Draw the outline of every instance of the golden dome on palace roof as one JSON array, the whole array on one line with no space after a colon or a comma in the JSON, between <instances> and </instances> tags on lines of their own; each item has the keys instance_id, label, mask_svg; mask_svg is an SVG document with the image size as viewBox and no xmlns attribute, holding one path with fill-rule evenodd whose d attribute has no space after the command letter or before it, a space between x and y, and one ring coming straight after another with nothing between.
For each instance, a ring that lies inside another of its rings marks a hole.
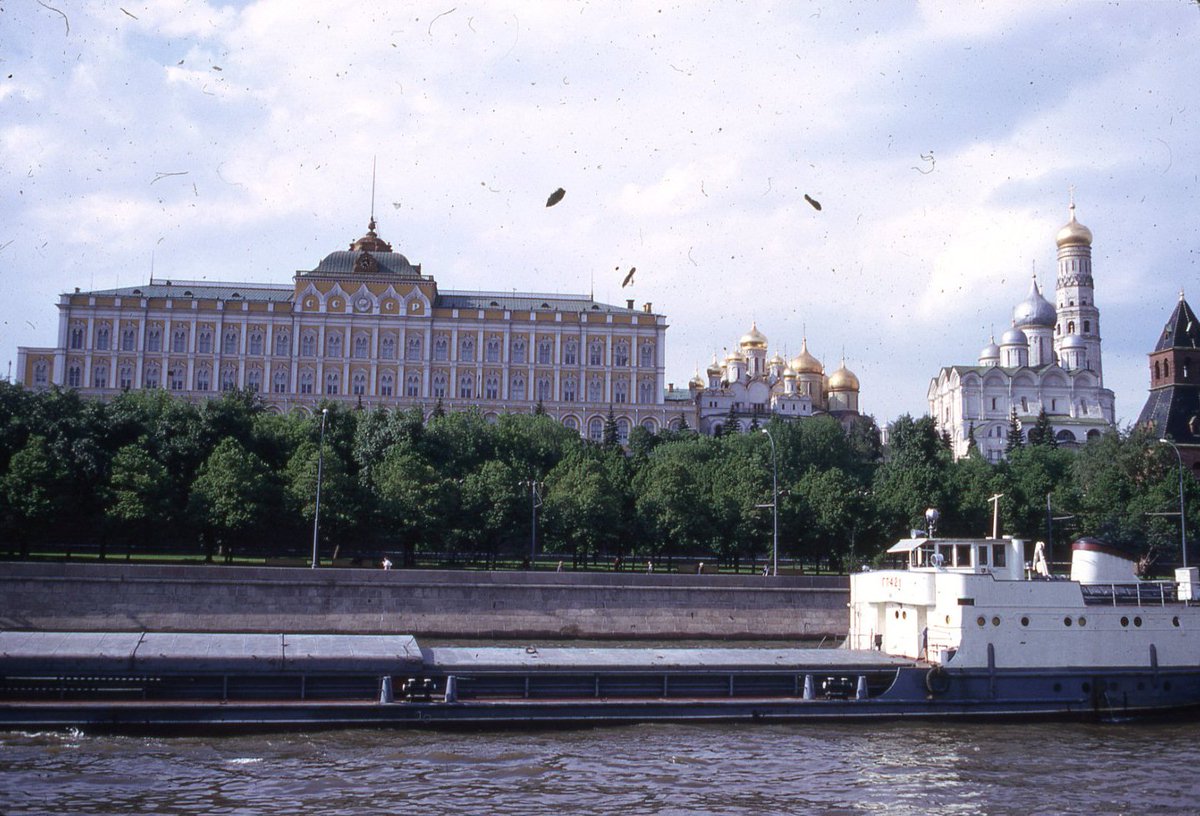
<instances>
[{"instance_id":1,"label":"golden dome on palace roof","mask_svg":"<svg viewBox=\"0 0 1200 816\"><path fill-rule=\"evenodd\" d=\"M823 364L808 351L806 338L803 339L801 352L791 361L791 368L798 374L824 374L824 369Z\"/></svg>"},{"instance_id":2,"label":"golden dome on palace roof","mask_svg":"<svg viewBox=\"0 0 1200 816\"><path fill-rule=\"evenodd\" d=\"M749 331L740 338L739 345L744 348L766 348L767 344L767 338L758 330L755 321Z\"/></svg>"},{"instance_id":3,"label":"golden dome on palace roof","mask_svg":"<svg viewBox=\"0 0 1200 816\"><path fill-rule=\"evenodd\" d=\"M1074 201L1069 206L1070 216L1068 223L1059 230L1056 237L1056 243L1058 247L1071 246L1091 246L1093 239L1093 235L1090 229L1078 222L1076 218Z\"/></svg>"},{"instance_id":4,"label":"golden dome on palace roof","mask_svg":"<svg viewBox=\"0 0 1200 816\"><path fill-rule=\"evenodd\" d=\"M846 367L843 359L841 366L832 374L828 377L828 389L831 391L857 391L861 388L857 376Z\"/></svg>"}]
</instances>

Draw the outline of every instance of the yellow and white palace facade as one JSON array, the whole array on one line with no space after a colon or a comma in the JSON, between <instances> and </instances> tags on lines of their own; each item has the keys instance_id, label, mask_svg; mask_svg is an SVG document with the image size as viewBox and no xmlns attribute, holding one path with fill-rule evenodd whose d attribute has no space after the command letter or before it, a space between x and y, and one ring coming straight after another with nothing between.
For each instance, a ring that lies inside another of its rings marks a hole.
<instances>
[{"instance_id":1,"label":"yellow and white palace facade","mask_svg":"<svg viewBox=\"0 0 1200 816\"><path fill-rule=\"evenodd\" d=\"M239 388L258 393L271 411L310 410L324 399L371 407L417 406L430 414L439 403L447 411L476 407L487 417L541 409L587 438L600 439L611 406L622 439L637 425L656 432L678 421L678 408L669 412L664 396L666 317L645 306L600 304L588 296L439 290L436 281L377 236L373 219L366 234L344 251L329 253L314 270L297 272L291 285L190 282L152 279L149 285L61 295L57 345L52 348L18 348L17 380L28 388L69 387L89 396L107 398L131 389L162 389L195 401Z\"/></svg>"}]
</instances>

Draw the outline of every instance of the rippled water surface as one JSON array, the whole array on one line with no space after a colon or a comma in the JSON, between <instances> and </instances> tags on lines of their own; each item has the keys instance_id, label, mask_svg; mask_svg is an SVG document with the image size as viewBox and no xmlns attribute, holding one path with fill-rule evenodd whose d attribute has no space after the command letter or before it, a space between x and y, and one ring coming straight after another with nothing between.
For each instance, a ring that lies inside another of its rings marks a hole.
<instances>
[{"instance_id":1,"label":"rippled water surface","mask_svg":"<svg viewBox=\"0 0 1200 816\"><path fill-rule=\"evenodd\" d=\"M1200 801L1198 723L1190 722L1154 725L771 725L650 725L574 731L523 731L478 733L376 730L222 737L124 737L63 733L0 733L0 814L382 814L699 814L835 813L840 814L1168 814L1197 812Z\"/></svg>"}]
</instances>

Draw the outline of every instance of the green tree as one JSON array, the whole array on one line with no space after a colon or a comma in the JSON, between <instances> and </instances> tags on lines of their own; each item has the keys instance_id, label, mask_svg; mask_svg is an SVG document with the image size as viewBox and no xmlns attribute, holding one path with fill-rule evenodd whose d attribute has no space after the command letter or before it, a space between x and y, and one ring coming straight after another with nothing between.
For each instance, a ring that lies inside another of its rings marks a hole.
<instances>
[{"instance_id":1,"label":"green tree","mask_svg":"<svg viewBox=\"0 0 1200 816\"><path fill-rule=\"evenodd\" d=\"M47 539L56 522L71 511L70 498L70 474L62 459L53 453L45 436L33 435L10 459L7 471L0 479L0 494L3 498L7 525L19 542L19 552L22 557L27 557L31 540L41 542Z\"/></svg>"},{"instance_id":2,"label":"green tree","mask_svg":"<svg viewBox=\"0 0 1200 816\"><path fill-rule=\"evenodd\" d=\"M1015 407L1010 408L1010 413L1005 451L1006 455L1010 455L1016 450L1022 447L1024 444L1022 433L1022 424L1018 418Z\"/></svg>"},{"instance_id":3,"label":"green tree","mask_svg":"<svg viewBox=\"0 0 1200 816\"><path fill-rule=\"evenodd\" d=\"M276 508L276 486L265 463L231 436L220 442L202 466L192 487L189 509L198 527L206 531L206 559L211 560L218 547L229 561L236 550L241 550L268 522Z\"/></svg>"},{"instance_id":4,"label":"green tree","mask_svg":"<svg viewBox=\"0 0 1200 816\"><path fill-rule=\"evenodd\" d=\"M165 529L183 520L172 516L172 486L167 468L146 450L145 446L135 443L120 448L114 456L107 491L106 516L111 524L126 535L144 545L150 540L153 531Z\"/></svg>"}]
</instances>

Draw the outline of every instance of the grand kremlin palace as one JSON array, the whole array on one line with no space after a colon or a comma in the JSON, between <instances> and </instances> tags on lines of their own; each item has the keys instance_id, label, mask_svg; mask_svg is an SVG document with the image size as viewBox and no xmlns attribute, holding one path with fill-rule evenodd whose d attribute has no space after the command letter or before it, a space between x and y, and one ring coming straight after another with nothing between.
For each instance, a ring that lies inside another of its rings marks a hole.
<instances>
[{"instance_id":1,"label":"grand kremlin palace","mask_svg":"<svg viewBox=\"0 0 1200 816\"><path fill-rule=\"evenodd\" d=\"M296 272L292 286L152 280L150 285L61 295L58 347L18 349L17 380L33 390L59 385L90 396L109 397L128 389L161 388L194 400L237 388L257 392L272 411L309 410L324 399L365 406L422 406L427 414L440 402L446 411L475 406L491 419L504 412L530 412L538 404L568 427L598 440L611 405L622 438L636 423L656 432L672 421L664 395L665 318L646 304L640 309L607 305L585 296L439 291L436 281L377 236L373 219L366 234L344 251L331 252L314 270Z\"/></svg>"}]
</instances>

